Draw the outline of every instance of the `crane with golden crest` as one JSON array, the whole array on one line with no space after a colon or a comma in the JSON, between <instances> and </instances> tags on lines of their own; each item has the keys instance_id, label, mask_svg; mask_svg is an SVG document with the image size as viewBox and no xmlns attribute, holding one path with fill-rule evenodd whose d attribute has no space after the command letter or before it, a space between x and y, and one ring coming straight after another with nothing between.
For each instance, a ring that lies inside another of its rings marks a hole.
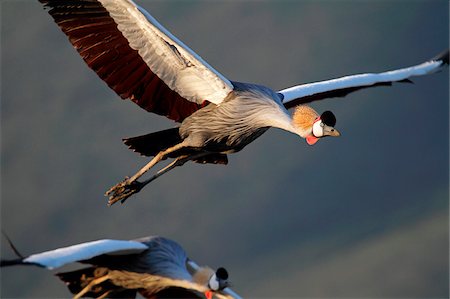
<instances>
[{"instance_id":1,"label":"crane with golden crest","mask_svg":"<svg viewBox=\"0 0 450 299\"><path fill-rule=\"evenodd\" d=\"M1 259L0 267L7 267L19 265L30 266L36 266L52 270L61 268L67 265L87 265L75 270L54 274L63 281L75 298L135 298L138 294L145 298L189 298L210 299L214 298L231 299L242 299L239 295L229 288L228 273L226 269L222 267L214 270L206 266L200 266L188 257L184 249L176 242L170 239L159 236L150 236L134 240L124 240L104 239L82 243L34 254L27 256L22 256L8 238L7 240L19 258L8 260Z\"/></svg>"},{"instance_id":2,"label":"crane with golden crest","mask_svg":"<svg viewBox=\"0 0 450 299\"><path fill-rule=\"evenodd\" d=\"M49 9L49 13L90 68L123 99L129 99L147 111L162 115L181 124L177 127L141 136L124 139L124 143L131 149L145 156L153 157L150 162L136 173L106 191L110 205L119 201L123 202L132 195L140 191L143 187L168 171L189 161L200 163L228 164L227 155L239 151L272 127L281 129L303 137L310 146L320 139L329 136L340 136L339 131L334 128L336 121L335 115L329 111L319 113L305 104L322 99L340 97L364 88L390 85L394 82L410 82L409 78L435 73L448 64L449 50L429 61L410 67L379 73L358 74L335 79L299 85L278 91L260 85L237 82L227 79L157 22L149 13L130 0L39 0ZM168 158L174 160L145 181L137 181L141 176L161 161ZM292 114L287 109L295 108Z\"/></svg>"}]
</instances>

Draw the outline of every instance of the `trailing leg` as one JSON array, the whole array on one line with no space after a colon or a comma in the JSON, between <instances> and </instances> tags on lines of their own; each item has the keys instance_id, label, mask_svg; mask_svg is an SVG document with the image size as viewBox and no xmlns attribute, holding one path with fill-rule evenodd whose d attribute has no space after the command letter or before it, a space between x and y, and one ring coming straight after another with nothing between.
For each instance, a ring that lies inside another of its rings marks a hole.
<instances>
[{"instance_id":1,"label":"trailing leg","mask_svg":"<svg viewBox=\"0 0 450 299\"><path fill-rule=\"evenodd\" d=\"M147 171L153 167L159 162L165 158L170 154L185 147L185 145L183 142L176 145L158 153L149 163L139 170L136 174L129 178L127 178L123 181L117 184L108 190L104 195L109 196L109 200L108 204L111 205L118 201L123 201L135 193L138 193L147 183L144 184L137 181L137 179L147 172Z\"/></svg>"},{"instance_id":2,"label":"trailing leg","mask_svg":"<svg viewBox=\"0 0 450 299\"><path fill-rule=\"evenodd\" d=\"M104 276L97 278L93 280L84 288L72 298L77 299L84 297L82 296L87 293L95 286L109 279L109 277L108 275L104 275Z\"/></svg>"},{"instance_id":3,"label":"trailing leg","mask_svg":"<svg viewBox=\"0 0 450 299\"><path fill-rule=\"evenodd\" d=\"M109 200L107 205L111 205L119 201L123 204L128 198L130 196L140 190L148 184L169 171L176 167L184 165L188 161L197 159L209 154L207 153L200 153L196 155L187 156L187 155L178 157L172 162L168 165L160 170L154 175L148 179L142 182L135 181L131 184L133 184L137 191L135 192L131 190L122 194L119 196Z\"/></svg>"}]
</instances>

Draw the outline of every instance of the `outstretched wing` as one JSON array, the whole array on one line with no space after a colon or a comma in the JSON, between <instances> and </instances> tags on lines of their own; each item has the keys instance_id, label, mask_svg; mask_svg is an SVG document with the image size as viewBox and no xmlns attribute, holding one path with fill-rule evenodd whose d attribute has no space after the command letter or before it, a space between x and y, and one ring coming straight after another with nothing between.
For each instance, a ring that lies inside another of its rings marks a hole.
<instances>
[{"instance_id":1,"label":"outstretched wing","mask_svg":"<svg viewBox=\"0 0 450 299\"><path fill-rule=\"evenodd\" d=\"M38 265L50 269L57 268L72 263L89 259L103 254L114 255L136 254L148 249L148 246L140 242L133 241L115 240L104 239L104 240L93 241L53 250L31 255L23 260L21 263Z\"/></svg>"},{"instance_id":2,"label":"outstretched wing","mask_svg":"<svg viewBox=\"0 0 450 299\"><path fill-rule=\"evenodd\" d=\"M88 65L92 69L119 95L124 99L129 99L148 111L165 116L176 121L180 121L210 102L219 104L233 88L232 83L214 69L163 27L149 14L130 0L38 0L50 9L50 14Z\"/></svg>"},{"instance_id":3,"label":"outstretched wing","mask_svg":"<svg viewBox=\"0 0 450 299\"><path fill-rule=\"evenodd\" d=\"M352 92L366 88L380 86L389 86L396 82L411 82L408 78L431 74L441 70L444 65L448 65L449 61L449 50L446 51L427 62L414 66L376 74L372 73L354 75L330 80L300 85L279 91L282 96L284 106L288 109L300 104L303 104L328 98L343 97Z\"/></svg>"}]
</instances>

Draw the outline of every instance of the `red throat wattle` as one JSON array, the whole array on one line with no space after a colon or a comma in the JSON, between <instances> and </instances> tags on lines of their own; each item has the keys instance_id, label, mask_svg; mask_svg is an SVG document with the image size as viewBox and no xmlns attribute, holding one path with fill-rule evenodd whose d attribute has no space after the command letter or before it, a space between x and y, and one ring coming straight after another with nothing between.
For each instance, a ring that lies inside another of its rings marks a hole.
<instances>
[{"instance_id":1,"label":"red throat wattle","mask_svg":"<svg viewBox=\"0 0 450 299\"><path fill-rule=\"evenodd\" d=\"M205 291L204 294L206 298L207 299L212 299L213 293L212 291Z\"/></svg>"},{"instance_id":2,"label":"red throat wattle","mask_svg":"<svg viewBox=\"0 0 450 299\"><path fill-rule=\"evenodd\" d=\"M319 138L314 136L313 132L311 135L310 133L310 135L306 137L306 140L309 145L313 145L317 142ZM314 124L320 120L321 120L320 116L319 116L314 120L313 127L314 125Z\"/></svg>"},{"instance_id":3,"label":"red throat wattle","mask_svg":"<svg viewBox=\"0 0 450 299\"><path fill-rule=\"evenodd\" d=\"M306 138L306 142L309 144L307 145L313 145L320 139L316 137L311 134L312 135L308 135Z\"/></svg>"}]
</instances>

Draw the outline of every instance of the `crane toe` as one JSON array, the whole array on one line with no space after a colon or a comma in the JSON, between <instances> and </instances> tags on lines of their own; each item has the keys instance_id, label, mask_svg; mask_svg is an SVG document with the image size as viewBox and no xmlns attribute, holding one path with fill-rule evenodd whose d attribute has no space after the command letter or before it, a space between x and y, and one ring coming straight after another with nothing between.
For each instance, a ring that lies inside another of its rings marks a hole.
<instances>
[{"instance_id":1,"label":"crane toe","mask_svg":"<svg viewBox=\"0 0 450 299\"><path fill-rule=\"evenodd\" d=\"M108 190L105 194L105 196L109 196L108 205L110 206L114 204L119 201L123 204L130 196L138 192L146 185L138 181L129 181L129 178L126 178L125 180L117 184Z\"/></svg>"}]
</instances>

